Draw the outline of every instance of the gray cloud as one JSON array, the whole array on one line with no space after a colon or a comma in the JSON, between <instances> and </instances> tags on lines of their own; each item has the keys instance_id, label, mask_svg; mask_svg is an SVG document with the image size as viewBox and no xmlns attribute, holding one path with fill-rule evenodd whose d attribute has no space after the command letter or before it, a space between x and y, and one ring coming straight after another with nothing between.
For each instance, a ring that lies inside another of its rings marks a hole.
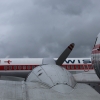
<instances>
[{"instance_id":1,"label":"gray cloud","mask_svg":"<svg viewBox=\"0 0 100 100\"><path fill-rule=\"evenodd\" d=\"M64 1L58 0L16 0L9 0L9 2L7 1L0 1L0 8L1 6L0 13L0 57L58 57L61 52L71 43L73 42L76 44L74 49L70 55L69 57L90 57L91 52L95 39L97 35L100 31L100 26L99 22L100 22L99 6L100 0L96 0L94 3L93 0L62 0Z\"/></svg>"},{"instance_id":2,"label":"gray cloud","mask_svg":"<svg viewBox=\"0 0 100 100\"><path fill-rule=\"evenodd\" d=\"M86 8L90 7L91 2L92 4L91 0L62 0L64 1L58 0L35 0L35 4L39 4L41 6L48 8L48 7L54 10L58 10L56 11L60 12L58 11L63 12L66 14L77 15L79 15L81 13L82 13L83 10L86 10Z\"/></svg>"}]
</instances>

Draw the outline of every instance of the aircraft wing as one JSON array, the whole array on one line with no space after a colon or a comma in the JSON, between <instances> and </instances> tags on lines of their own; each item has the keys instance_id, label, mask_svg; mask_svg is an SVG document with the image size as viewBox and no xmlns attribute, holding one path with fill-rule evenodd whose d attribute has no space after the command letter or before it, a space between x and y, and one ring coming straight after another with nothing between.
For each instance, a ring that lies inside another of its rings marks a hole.
<instances>
[{"instance_id":1,"label":"aircraft wing","mask_svg":"<svg viewBox=\"0 0 100 100\"><path fill-rule=\"evenodd\" d=\"M0 80L4 80L17 81L24 81L26 79L24 78L11 76L0 76Z\"/></svg>"},{"instance_id":2,"label":"aircraft wing","mask_svg":"<svg viewBox=\"0 0 100 100\"><path fill-rule=\"evenodd\" d=\"M13 81L0 80L0 100L24 100L23 95L24 95L23 90L23 83L20 81L21 82Z\"/></svg>"},{"instance_id":3,"label":"aircraft wing","mask_svg":"<svg viewBox=\"0 0 100 100\"><path fill-rule=\"evenodd\" d=\"M77 82L85 82L86 83L87 82L100 83L100 80L97 76L94 70L91 70L93 71L79 73L77 74L73 74L74 77Z\"/></svg>"},{"instance_id":4,"label":"aircraft wing","mask_svg":"<svg viewBox=\"0 0 100 100\"><path fill-rule=\"evenodd\" d=\"M37 82L33 82L17 81L19 82L15 81L12 81L0 80L0 100L100 100L100 96L99 93L98 93L93 89L89 86L85 84L81 83L77 83L76 85L71 92L65 94L54 91L56 90L51 89L47 86L41 83Z\"/></svg>"}]
</instances>

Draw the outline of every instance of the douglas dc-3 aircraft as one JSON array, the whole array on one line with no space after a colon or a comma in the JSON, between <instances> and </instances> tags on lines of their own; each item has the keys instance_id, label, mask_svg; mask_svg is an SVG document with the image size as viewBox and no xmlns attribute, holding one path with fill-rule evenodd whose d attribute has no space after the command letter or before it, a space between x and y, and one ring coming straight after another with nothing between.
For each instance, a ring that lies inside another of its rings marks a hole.
<instances>
[{"instance_id":1,"label":"douglas dc-3 aircraft","mask_svg":"<svg viewBox=\"0 0 100 100\"><path fill-rule=\"evenodd\" d=\"M74 46L74 43L73 43L69 45L65 50L59 57L56 61L52 58L43 58L41 64L33 69L32 70L28 75L26 79L22 81L16 81L0 80L0 99L3 100L100 100L100 94L88 85L87 85L82 82L100 82L100 81L96 74L94 73L90 73L86 75L87 72L84 72L85 78L84 76L78 77L80 74L72 74L65 68L61 66L72 50ZM8 63L10 62L8 61L7 61ZM26 63L27 65L27 62ZM79 83L80 82L82 83Z\"/></svg>"}]
</instances>

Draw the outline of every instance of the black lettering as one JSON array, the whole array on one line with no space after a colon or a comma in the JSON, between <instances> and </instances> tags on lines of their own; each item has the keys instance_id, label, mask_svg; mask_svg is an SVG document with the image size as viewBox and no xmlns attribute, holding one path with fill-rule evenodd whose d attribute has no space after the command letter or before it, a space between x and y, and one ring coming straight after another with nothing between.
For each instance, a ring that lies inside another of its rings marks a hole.
<instances>
[{"instance_id":1,"label":"black lettering","mask_svg":"<svg viewBox=\"0 0 100 100\"><path fill-rule=\"evenodd\" d=\"M66 63L71 63L69 62L74 63L75 63L75 60L67 60L69 61L65 60Z\"/></svg>"},{"instance_id":2,"label":"black lettering","mask_svg":"<svg viewBox=\"0 0 100 100\"><path fill-rule=\"evenodd\" d=\"M88 62L88 60L85 62L90 63L91 63L90 59ZM84 64L84 59L83 62Z\"/></svg>"},{"instance_id":3,"label":"black lettering","mask_svg":"<svg viewBox=\"0 0 100 100\"><path fill-rule=\"evenodd\" d=\"M91 61L88 62L91 63Z\"/></svg>"},{"instance_id":4,"label":"black lettering","mask_svg":"<svg viewBox=\"0 0 100 100\"><path fill-rule=\"evenodd\" d=\"M80 60L78 60L78 63L80 63Z\"/></svg>"}]
</instances>

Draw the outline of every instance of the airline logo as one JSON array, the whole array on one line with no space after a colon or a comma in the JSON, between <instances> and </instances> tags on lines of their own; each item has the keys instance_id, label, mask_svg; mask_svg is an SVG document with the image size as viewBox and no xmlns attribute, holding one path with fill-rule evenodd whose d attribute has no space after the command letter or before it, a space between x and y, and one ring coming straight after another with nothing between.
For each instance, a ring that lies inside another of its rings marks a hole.
<instances>
[{"instance_id":1,"label":"airline logo","mask_svg":"<svg viewBox=\"0 0 100 100\"><path fill-rule=\"evenodd\" d=\"M9 64L13 61L8 60L9 61L4 61L4 62Z\"/></svg>"}]
</instances>

